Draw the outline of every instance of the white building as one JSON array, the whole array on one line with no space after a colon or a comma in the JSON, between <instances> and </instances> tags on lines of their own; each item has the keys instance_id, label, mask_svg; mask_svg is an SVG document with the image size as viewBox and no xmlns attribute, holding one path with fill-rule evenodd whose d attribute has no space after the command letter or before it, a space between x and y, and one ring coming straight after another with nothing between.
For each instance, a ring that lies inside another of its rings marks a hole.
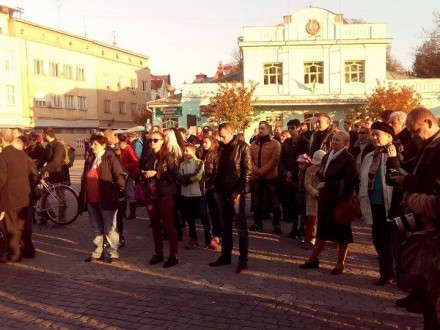
<instances>
[{"instance_id":1,"label":"white building","mask_svg":"<svg viewBox=\"0 0 440 330\"><path fill-rule=\"evenodd\" d=\"M346 24L342 14L336 14L322 8L306 8L294 14L284 17L284 22L276 26L260 27L244 27L243 35L238 42L243 52L244 72L244 81L252 80L257 83L255 109L260 112L260 118L267 119L273 124L282 124L294 117L303 120L317 112L328 112L337 121L354 109L364 104L367 94L371 93L377 82L386 80L386 49L391 40L386 34L386 24Z\"/></svg>"}]
</instances>

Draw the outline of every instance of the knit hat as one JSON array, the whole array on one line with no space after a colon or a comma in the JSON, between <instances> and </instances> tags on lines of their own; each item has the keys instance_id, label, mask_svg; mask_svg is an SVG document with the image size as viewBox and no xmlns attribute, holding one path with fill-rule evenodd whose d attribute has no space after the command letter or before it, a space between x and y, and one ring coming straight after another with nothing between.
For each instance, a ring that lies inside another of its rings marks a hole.
<instances>
[{"instance_id":1,"label":"knit hat","mask_svg":"<svg viewBox=\"0 0 440 330\"><path fill-rule=\"evenodd\" d=\"M375 121L371 126L371 130L379 130L388 134L394 137L394 131L392 127L388 124L383 122Z\"/></svg>"},{"instance_id":2,"label":"knit hat","mask_svg":"<svg viewBox=\"0 0 440 330\"><path fill-rule=\"evenodd\" d=\"M323 157L326 153L325 151L321 150L317 150L313 155L313 160L312 158L311 163L314 165L318 165L320 164Z\"/></svg>"},{"instance_id":3,"label":"knit hat","mask_svg":"<svg viewBox=\"0 0 440 330\"><path fill-rule=\"evenodd\" d=\"M310 158L307 154L303 153L305 154L300 154L298 157L297 162L309 164L311 163L311 159Z\"/></svg>"}]
</instances>

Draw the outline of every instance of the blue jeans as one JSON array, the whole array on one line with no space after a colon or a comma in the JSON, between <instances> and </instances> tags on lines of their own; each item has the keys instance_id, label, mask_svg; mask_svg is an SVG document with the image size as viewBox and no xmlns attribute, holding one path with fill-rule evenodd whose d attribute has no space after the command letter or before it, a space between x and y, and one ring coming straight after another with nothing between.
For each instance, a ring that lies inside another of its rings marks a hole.
<instances>
[{"instance_id":1,"label":"blue jeans","mask_svg":"<svg viewBox=\"0 0 440 330\"><path fill-rule=\"evenodd\" d=\"M219 208L220 219L222 224L222 245L221 252L222 258L226 261L230 261L232 256L233 244L232 224L235 220L235 227L237 231L239 239L239 262L248 262L248 251L249 241L247 223L245 211L245 197L242 193L235 203L232 200L232 196L223 192L217 192L215 195Z\"/></svg>"},{"instance_id":2,"label":"blue jeans","mask_svg":"<svg viewBox=\"0 0 440 330\"><path fill-rule=\"evenodd\" d=\"M87 205L93 232L95 236L93 242L96 247L95 251L92 253L92 257L97 258L108 256L112 258L118 258L119 256L117 250L119 246L119 234L116 227L117 209L111 210L103 210L101 203L88 203Z\"/></svg>"}]
</instances>

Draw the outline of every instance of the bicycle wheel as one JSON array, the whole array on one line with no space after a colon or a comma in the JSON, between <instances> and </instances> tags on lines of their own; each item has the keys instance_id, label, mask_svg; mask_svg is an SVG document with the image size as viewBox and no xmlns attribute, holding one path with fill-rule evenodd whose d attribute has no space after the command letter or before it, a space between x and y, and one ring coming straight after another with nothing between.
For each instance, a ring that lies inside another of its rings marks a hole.
<instances>
[{"instance_id":1,"label":"bicycle wheel","mask_svg":"<svg viewBox=\"0 0 440 330\"><path fill-rule=\"evenodd\" d=\"M7 236L6 232L2 227L0 223L0 259L3 259L4 255L5 257L7 246Z\"/></svg>"},{"instance_id":2,"label":"bicycle wheel","mask_svg":"<svg viewBox=\"0 0 440 330\"><path fill-rule=\"evenodd\" d=\"M41 204L42 211L46 213L48 218L53 222L60 225L67 225L75 221L79 215L79 201L77 193L71 188L67 186L61 185L54 185L46 192L42 199Z\"/></svg>"}]
</instances>

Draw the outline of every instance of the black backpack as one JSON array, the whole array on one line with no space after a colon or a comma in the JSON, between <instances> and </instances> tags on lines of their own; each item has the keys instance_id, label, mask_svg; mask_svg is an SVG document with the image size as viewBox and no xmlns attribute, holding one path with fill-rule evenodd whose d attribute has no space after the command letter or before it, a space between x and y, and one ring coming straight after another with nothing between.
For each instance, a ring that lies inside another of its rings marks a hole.
<instances>
[{"instance_id":1,"label":"black backpack","mask_svg":"<svg viewBox=\"0 0 440 330\"><path fill-rule=\"evenodd\" d=\"M398 287L406 291L415 288L432 293L440 291L440 231L420 231L413 234L401 245L399 249L396 270L396 277Z\"/></svg>"}]
</instances>

